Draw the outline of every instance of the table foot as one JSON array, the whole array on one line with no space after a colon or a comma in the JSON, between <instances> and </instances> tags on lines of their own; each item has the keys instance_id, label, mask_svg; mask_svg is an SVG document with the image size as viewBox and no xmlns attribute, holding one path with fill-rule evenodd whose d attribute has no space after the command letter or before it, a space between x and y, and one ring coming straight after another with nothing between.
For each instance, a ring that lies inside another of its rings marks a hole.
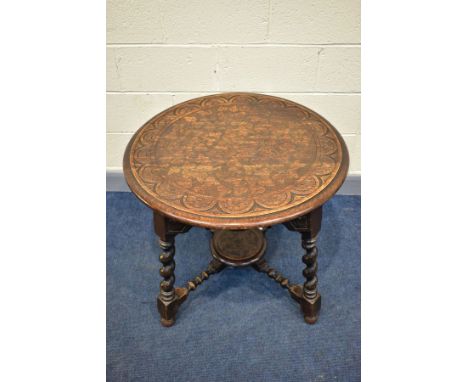
<instances>
[{"instance_id":1,"label":"table foot","mask_svg":"<svg viewBox=\"0 0 468 382\"><path fill-rule=\"evenodd\" d=\"M292 298L300 304L304 317L305 322L309 324L313 324L317 322L321 305L321 297L319 293L312 299L307 298L304 294L302 285L292 285L289 289L290 294Z\"/></svg>"},{"instance_id":2,"label":"table foot","mask_svg":"<svg viewBox=\"0 0 468 382\"><path fill-rule=\"evenodd\" d=\"M175 324L175 319L168 320L163 318L160 318L160 323L161 321L162 326L166 327L170 327Z\"/></svg>"},{"instance_id":3,"label":"table foot","mask_svg":"<svg viewBox=\"0 0 468 382\"><path fill-rule=\"evenodd\" d=\"M161 317L160 321L163 326L168 327L172 326L175 322L177 312L180 306L186 299L188 295L188 288L175 288L175 298L170 301L166 301L161 298L161 296L158 296L157 301L157 307Z\"/></svg>"}]
</instances>

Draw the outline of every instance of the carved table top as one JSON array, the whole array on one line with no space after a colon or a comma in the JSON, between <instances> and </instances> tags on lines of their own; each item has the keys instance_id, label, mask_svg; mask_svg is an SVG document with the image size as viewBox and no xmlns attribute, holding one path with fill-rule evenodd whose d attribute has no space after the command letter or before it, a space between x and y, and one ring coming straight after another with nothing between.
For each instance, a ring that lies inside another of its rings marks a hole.
<instances>
[{"instance_id":1,"label":"carved table top","mask_svg":"<svg viewBox=\"0 0 468 382\"><path fill-rule=\"evenodd\" d=\"M341 136L331 124L318 114L303 106L281 98L251 93L226 93L195 99L176 105L157 115L137 131L127 146L123 163L125 176L130 189L149 207L177 220L193 225L222 229L239 229L266 226L290 220L320 206L340 188L346 176L349 162L347 149Z\"/></svg>"}]
</instances>

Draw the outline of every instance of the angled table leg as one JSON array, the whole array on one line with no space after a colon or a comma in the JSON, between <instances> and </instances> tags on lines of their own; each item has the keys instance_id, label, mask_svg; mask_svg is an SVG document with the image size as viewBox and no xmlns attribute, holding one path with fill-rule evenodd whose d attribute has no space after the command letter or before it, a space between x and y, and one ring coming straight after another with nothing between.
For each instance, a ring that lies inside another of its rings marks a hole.
<instances>
[{"instance_id":1,"label":"angled table leg","mask_svg":"<svg viewBox=\"0 0 468 382\"><path fill-rule=\"evenodd\" d=\"M301 259L305 265L305 269L303 270L303 274L306 280L303 285L292 285L289 289L291 295L295 300L299 302L304 316L304 320L309 324L313 324L317 321L321 304L321 297L317 290L317 262L318 250L316 245L317 237L321 227L322 213L322 208L320 207L305 215L284 224L289 230L299 232L302 238L302 246L306 252Z\"/></svg>"}]
</instances>

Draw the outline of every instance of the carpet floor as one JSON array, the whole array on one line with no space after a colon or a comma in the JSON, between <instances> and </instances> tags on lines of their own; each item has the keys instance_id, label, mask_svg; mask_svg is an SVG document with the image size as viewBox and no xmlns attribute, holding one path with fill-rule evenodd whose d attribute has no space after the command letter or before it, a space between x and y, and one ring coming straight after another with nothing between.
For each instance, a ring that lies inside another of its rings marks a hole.
<instances>
[{"instance_id":1,"label":"carpet floor","mask_svg":"<svg viewBox=\"0 0 468 382\"><path fill-rule=\"evenodd\" d=\"M213 276L191 293L178 312L176 324L171 329L160 326L155 300L159 285L159 250L153 229L151 212L130 193L109 193L107 197L107 380L112 382L125 381L189 381L193 382L256 381L360 381L360 196L335 196L324 207L322 228L318 241L319 254L318 263L319 290L322 296L322 306L319 321L314 325L307 325L304 321L298 304L290 298L289 293L264 274L258 273L252 268L228 268ZM303 283L300 236L279 225L267 231L268 248L265 256L268 262L294 283ZM211 258L209 247L210 232L204 229L194 228L187 233L176 237L176 285L181 286L205 269Z\"/></svg>"}]
</instances>

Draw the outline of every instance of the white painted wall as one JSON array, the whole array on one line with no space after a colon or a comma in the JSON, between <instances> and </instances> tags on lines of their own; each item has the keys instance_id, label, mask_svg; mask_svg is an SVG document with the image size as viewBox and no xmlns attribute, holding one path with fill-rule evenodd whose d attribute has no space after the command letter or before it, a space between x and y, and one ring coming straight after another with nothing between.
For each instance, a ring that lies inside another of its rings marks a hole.
<instances>
[{"instance_id":1,"label":"white painted wall","mask_svg":"<svg viewBox=\"0 0 468 382\"><path fill-rule=\"evenodd\" d=\"M121 170L124 149L132 134L153 115L176 103L199 96L224 91L249 91L275 95L296 101L322 114L342 133L350 151L351 158L350 173L360 175L360 0L107 0L107 170Z\"/></svg>"}]
</instances>

